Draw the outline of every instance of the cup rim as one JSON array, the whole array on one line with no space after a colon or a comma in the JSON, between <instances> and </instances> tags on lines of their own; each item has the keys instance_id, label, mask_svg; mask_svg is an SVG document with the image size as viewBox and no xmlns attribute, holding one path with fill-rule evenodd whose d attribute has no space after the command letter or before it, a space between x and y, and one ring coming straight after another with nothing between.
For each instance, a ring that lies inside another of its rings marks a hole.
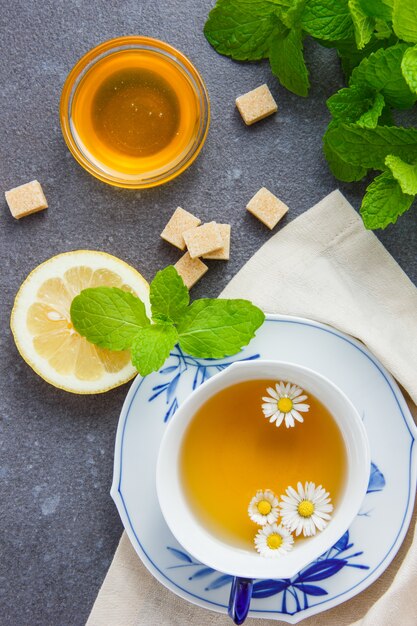
<instances>
[{"instance_id":1,"label":"cup rim","mask_svg":"<svg viewBox=\"0 0 417 626\"><path fill-rule=\"evenodd\" d=\"M63 85L60 102L60 121L62 133L67 146L72 155L81 166L92 175L102 181L117 187L140 189L161 185L177 177L193 163L199 154L205 142L208 133L210 122L210 102L207 88L201 75L191 61L181 52L169 44L161 40L146 36L133 35L109 39L86 52L76 63L69 73ZM148 176L144 173L136 179L126 178L108 173L89 158L79 145L73 131L71 121L71 109L73 98L83 77L93 65L106 56L122 50L133 50L131 49L148 50L166 57L186 75L198 99L200 112L199 127L195 138L187 152L179 162L173 165L168 163L164 169L156 175Z\"/></svg>"},{"instance_id":2,"label":"cup rim","mask_svg":"<svg viewBox=\"0 0 417 626\"><path fill-rule=\"evenodd\" d=\"M213 569L235 576L260 579L275 578L291 578L335 544L349 527L359 510L368 486L370 467L370 448L365 428L358 412L347 396L332 381L310 369L293 363L271 360L234 362L225 370L212 377L191 394L179 408L169 423L163 436L157 460L156 483L158 498L164 518L174 536L192 556ZM322 401L323 388L330 392L326 404L338 404L345 412L332 413L342 433L348 459L347 475L344 490L331 521L325 529L280 559L268 559L248 550L230 545L213 534L198 521L189 505L180 481L179 456L183 436L197 409L210 397L221 389L245 380L277 377L286 380L290 380L309 390L305 382L317 381L317 386L310 391Z\"/></svg>"}]
</instances>

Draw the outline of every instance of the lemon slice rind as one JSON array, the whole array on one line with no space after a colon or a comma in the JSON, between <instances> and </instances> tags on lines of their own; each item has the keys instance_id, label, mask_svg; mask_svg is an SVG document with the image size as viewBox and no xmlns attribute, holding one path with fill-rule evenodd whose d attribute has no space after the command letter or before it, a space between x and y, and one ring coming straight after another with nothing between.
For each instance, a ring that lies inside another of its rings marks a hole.
<instances>
[{"instance_id":1,"label":"lemon slice rind","mask_svg":"<svg viewBox=\"0 0 417 626\"><path fill-rule=\"evenodd\" d=\"M102 269L109 270L119 275L123 283L129 286L133 292L141 298L150 317L149 290L149 285L139 272L122 260L104 252L89 250L78 250L60 254L49 259L38 266L28 275L17 293L11 315L10 325L17 348L22 357L33 370L46 381L58 388L77 394L92 394L103 393L127 382L137 375L137 371L129 361L123 368L116 372L105 371L97 380L82 380L74 375L61 374L54 369L47 360L39 355L34 346L34 336L29 330L27 322L27 314L30 306L38 301L37 294L42 285L50 278L64 278L65 272L75 267L88 267L94 271Z\"/></svg>"}]
</instances>

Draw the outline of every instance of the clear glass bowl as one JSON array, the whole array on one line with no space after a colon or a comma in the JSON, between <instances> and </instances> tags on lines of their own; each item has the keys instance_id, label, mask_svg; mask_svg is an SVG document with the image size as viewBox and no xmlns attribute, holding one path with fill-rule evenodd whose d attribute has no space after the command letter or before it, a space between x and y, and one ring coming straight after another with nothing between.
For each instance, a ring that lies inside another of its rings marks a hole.
<instances>
[{"instance_id":1,"label":"clear glass bowl","mask_svg":"<svg viewBox=\"0 0 417 626\"><path fill-rule=\"evenodd\" d=\"M71 153L81 166L91 174L104 182L118 187L135 188L146 188L163 184L176 177L192 164L198 155L206 139L210 120L210 105L207 90L200 75L192 63L180 52L168 44L152 38L139 36L128 36L109 40L92 49L79 60L69 74L64 84L60 104L60 120L64 138ZM88 151L78 135L73 113L73 103L83 79L96 64L109 55L126 53L131 54L132 50L146 51L147 55L158 55L159 60L172 65L172 71L181 73L188 83L196 100L197 114L192 136L186 147L159 168L137 173L128 173L108 167Z\"/></svg>"}]
</instances>

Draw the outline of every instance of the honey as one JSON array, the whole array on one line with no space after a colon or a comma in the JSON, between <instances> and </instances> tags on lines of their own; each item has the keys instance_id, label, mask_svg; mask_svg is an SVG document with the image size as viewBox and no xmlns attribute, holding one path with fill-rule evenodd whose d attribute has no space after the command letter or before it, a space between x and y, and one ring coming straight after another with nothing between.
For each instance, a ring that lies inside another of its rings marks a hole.
<instances>
[{"instance_id":1,"label":"honey","mask_svg":"<svg viewBox=\"0 0 417 626\"><path fill-rule=\"evenodd\" d=\"M71 129L77 146L90 162L112 176L140 179L143 174L155 176L184 159L194 142L199 129L200 111L197 93L187 73L168 56L144 48L117 50L97 60L83 75L75 91L71 105Z\"/></svg>"},{"instance_id":2,"label":"honey","mask_svg":"<svg viewBox=\"0 0 417 626\"><path fill-rule=\"evenodd\" d=\"M244 548L253 549L253 540L258 528L249 518L247 511L249 502L259 489L270 489L278 496L283 495L290 484L296 489L298 482L312 481L328 490L335 508L343 491L346 473L346 451L342 435L331 413L318 399L308 392L309 411L303 414L304 422L287 429L283 424L278 428L263 416L261 406L267 387L274 386L275 380L253 380L233 385L214 395L197 411L186 431L180 454L180 471L185 492L194 513L207 529L229 543Z\"/></svg>"}]
</instances>

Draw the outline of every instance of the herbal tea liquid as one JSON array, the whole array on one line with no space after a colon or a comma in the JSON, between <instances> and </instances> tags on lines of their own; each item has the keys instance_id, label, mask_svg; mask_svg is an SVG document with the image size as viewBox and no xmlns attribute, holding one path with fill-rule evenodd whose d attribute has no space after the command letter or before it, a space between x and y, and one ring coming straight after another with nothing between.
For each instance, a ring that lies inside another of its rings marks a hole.
<instances>
[{"instance_id":1,"label":"herbal tea liquid","mask_svg":"<svg viewBox=\"0 0 417 626\"><path fill-rule=\"evenodd\" d=\"M93 65L80 82L72 102L71 117L73 130L79 142L92 160L108 171L133 175L151 171L156 173L168 163L179 161L193 140L198 128L198 105L196 96L186 75L166 57L147 50L123 50L104 57Z\"/></svg>"},{"instance_id":2,"label":"herbal tea liquid","mask_svg":"<svg viewBox=\"0 0 417 626\"><path fill-rule=\"evenodd\" d=\"M279 497L290 484L296 489L297 482L313 481L317 485L322 484L329 493L335 506L342 491L346 473L346 452L342 436L331 414L321 402L309 393L307 402L310 406L308 413L303 413L304 422L287 429L283 424L278 428L264 417L261 407L268 386L274 386L275 380L256 380L236 384L221 391L202 406L192 420L185 435L180 458L182 478L186 493L196 515L211 531L228 541L246 548L253 547L253 540L258 528L248 517L247 510L249 502L259 489L271 489Z\"/></svg>"}]
</instances>

